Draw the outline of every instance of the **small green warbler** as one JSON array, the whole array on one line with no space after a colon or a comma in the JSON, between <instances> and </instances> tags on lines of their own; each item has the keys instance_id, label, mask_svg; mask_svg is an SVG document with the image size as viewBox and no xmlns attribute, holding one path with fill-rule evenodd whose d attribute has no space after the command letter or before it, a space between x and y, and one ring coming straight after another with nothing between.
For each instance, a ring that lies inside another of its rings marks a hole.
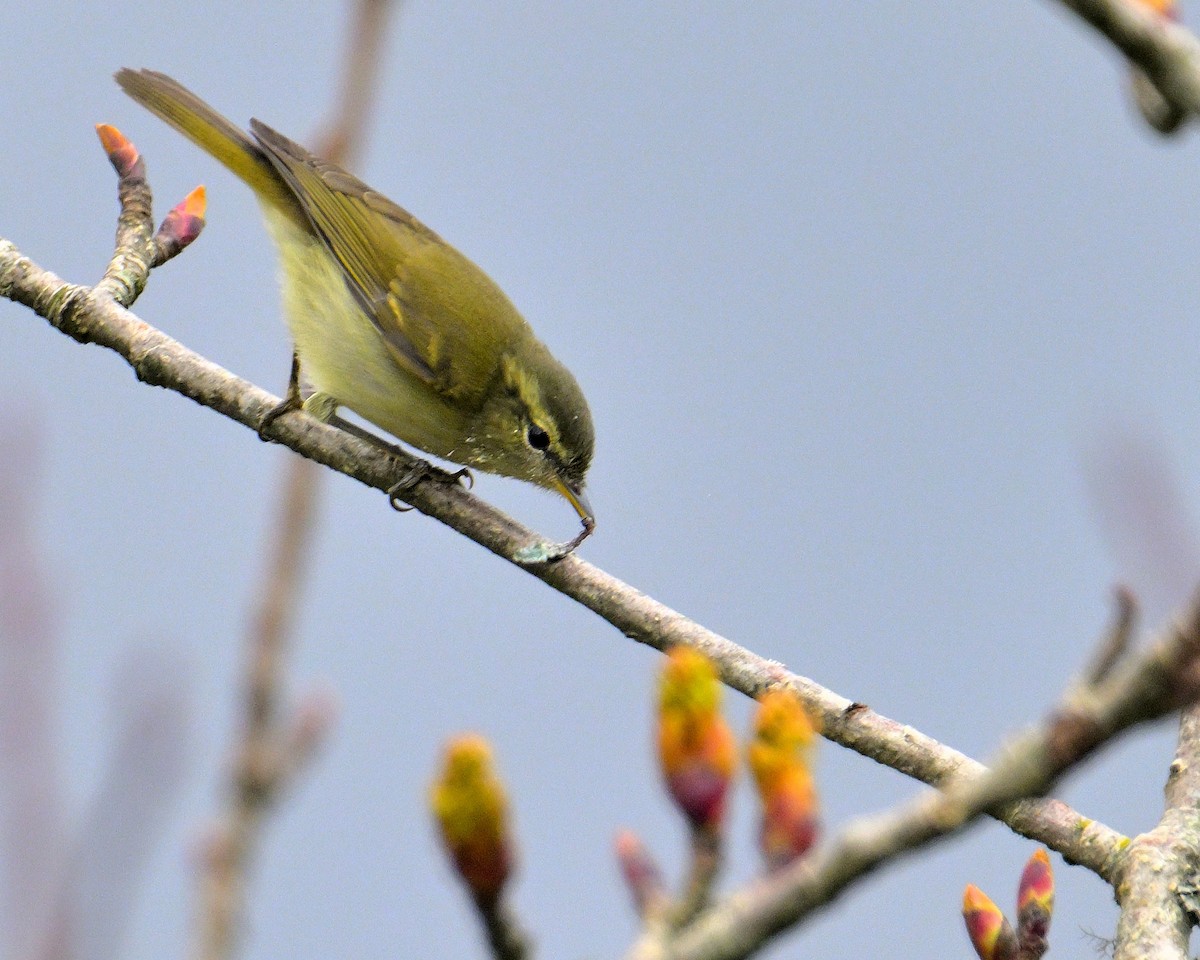
<instances>
[{"instance_id":1,"label":"small green warbler","mask_svg":"<svg viewBox=\"0 0 1200 960\"><path fill-rule=\"evenodd\" d=\"M121 69L115 77L127 94L196 143L249 185L258 198L281 259L284 309L296 352L291 399L298 402L298 374L313 391L302 401L305 410L324 422L332 421L342 405L405 443L451 462L527 481L561 493L577 511L585 528L562 552L572 550L595 526L584 490L595 438L588 405L573 375L553 357L499 287L470 260L404 210L338 166L313 155L259 121L252 120L247 134L170 77L153 71Z\"/></svg>"}]
</instances>

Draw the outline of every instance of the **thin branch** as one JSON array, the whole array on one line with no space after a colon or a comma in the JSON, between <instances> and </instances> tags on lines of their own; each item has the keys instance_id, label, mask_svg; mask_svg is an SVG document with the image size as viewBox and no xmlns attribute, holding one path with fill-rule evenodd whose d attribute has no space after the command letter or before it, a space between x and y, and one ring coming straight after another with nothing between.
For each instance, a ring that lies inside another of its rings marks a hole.
<instances>
[{"instance_id":1,"label":"thin branch","mask_svg":"<svg viewBox=\"0 0 1200 960\"><path fill-rule=\"evenodd\" d=\"M1067 692L1059 706L1042 725L1019 736L984 774L956 779L891 812L849 824L831 842L796 864L762 880L714 905L692 924L672 937L646 935L627 956L631 960L739 960L759 950L776 936L832 900L848 886L881 865L959 831L981 815L1048 789L1064 772L1132 726L1154 720L1195 700L1200 691L1200 596L1181 619L1144 653L1129 657L1096 685L1084 683ZM1184 798L1195 812L1200 789L1190 782Z\"/></svg>"},{"instance_id":2,"label":"thin branch","mask_svg":"<svg viewBox=\"0 0 1200 960\"><path fill-rule=\"evenodd\" d=\"M1093 685L1101 682L1126 655L1134 635L1137 619L1138 606L1136 596L1126 587L1118 587L1115 592L1116 610L1114 621L1106 637L1099 647L1093 661L1085 670L1083 675L1085 684Z\"/></svg>"},{"instance_id":3,"label":"thin branch","mask_svg":"<svg viewBox=\"0 0 1200 960\"><path fill-rule=\"evenodd\" d=\"M290 469L280 507L276 542L271 552L263 598L248 634L248 672L245 691L243 729L236 748L228 806L214 830L202 866L194 955L201 960L219 960L233 955L245 907L247 875L265 815L310 755L329 724L312 724L313 711L302 705L295 719L280 718L285 642L291 631L313 517L312 503L317 490L307 470Z\"/></svg>"},{"instance_id":4,"label":"thin branch","mask_svg":"<svg viewBox=\"0 0 1200 960\"><path fill-rule=\"evenodd\" d=\"M490 904L480 906L480 913L490 949L495 960L525 960L533 953L530 940L522 925L506 899L502 897Z\"/></svg>"},{"instance_id":5,"label":"thin branch","mask_svg":"<svg viewBox=\"0 0 1200 960\"><path fill-rule=\"evenodd\" d=\"M110 692L115 734L111 754L99 784L72 839L72 855L61 882L58 910L61 925L70 929L72 921L78 921L72 960L116 960L125 953L127 933L135 916L138 894L148 878L147 863L161 841L180 794L194 754L186 659L160 645L133 652L121 667Z\"/></svg>"},{"instance_id":6,"label":"thin branch","mask_svg":"<svg viewBox=\"0 0 1200 960\"><path fill-rule=\"evenodd\" d=\"M333 110L334 124L318 139L316 154L344 166L352 166L352 157L360 151L364 142L368 116L377 86L382 40L387 34L387 22L392 10L401 6L400 0L359 0L355 7L354 18L343 59L342 80L337 107Z\"/></svg>"},{"instance_id":7,"label":"thin branch","mask_svg":"<svg viewBox=\"0 0 1200 960\"><path fill-rule=\"evenodd\" d=\"M0 892L9 957L67 958L76 934L63 923L51 930L56 892L65 862L67 834L55 723L58 700L58 646L50 582L31 524L39 478L36 431L11 415L0 433L0 746L0 779L6 787L0 795L0 853L3 859Z\"/></svg>"},{"instance_id":8,"label":"thin branch","mask_svg":"<svg viewBox=\"0 0 1200 960\"><path fill-rule=\"evenodd\" d=\"M679 929L691 923L708 905L713 886L721 866L723 840L720 828L697 826L691 832L689 867L682 893L677 904L673 905L669 917L668 929Z\"/></svg>"},{"instance_id":9,"label":"thin branch","mask_svg":"<svg viewBox=\"0 0 1200 960\"><path fill-rule=\"evenodd\" d=\"M1200 871L1200 708L1188 707L1180 719L1175 756L1165 788L1165 811L1154 828L1132 840L1113 884L1121 907L1114 954L1123 960L1146 957L1186 959L1189 934L1197 913L1197 875ZM1179 593L1200 567L1200 542L1190 516L1187 496L1158 443L1138 434L1124 431L1105 442L1094 488L1103 523L1124 566L1145 571L1144 579L1164 594ZM1118 624L1115 633L1131 633Z\"/></svg>"},{"instance_id":10,"label":"thin branch","mask_svg":"<svg viewBox=\"0 0 1200 960\"><path fill-rule=\"evenodd\" d=\"M141 652L127 661L111 693L115 733L114 749L80 823L69 834L64 820L53 719L57 681L54 665L56 646L49 577L43 571L30 524L33 508L31 492L38 487L31 429L25 434L0 431L0 568L0 773L7 789L0 815L0 838L7 869L4 878L8 955L26 960L111 960L120 953L148 858L159 838L182 782L189 753L187 693L180 678L186 674L166 649Z\"/></svg>"},{"instance_id":11,"label":"thin branch","mask_svg":"<svg viewBox=\"0 0 1200 960\"><path fill-rule=\"evenodd\" d=\"M1143 76L1142 82L1151 84L1165 102L1158 107L1166 117L1174 110L1187 115L1200 113L1200 39L1177 23L1135 0L1055 0L1076 14L1106 38L1131 61Z\"/></svg>"},{"instance_id":12,"label":"thin branch","mask_svg":"<svg viewBox=\"0 0 1200 960\"><path fill-rule=\"evenodd\" d=\"M797 693L811 713L820 718L824 737L925 783L937 784L954 775L977 775L985 769L976 761L903 724L883 716L718 635L572 554L556 563L521 567L599 615L629 638L661 650L680 643L700 649L718 665L724 683L752 697L773 686L786 685ZM0 238L0 295L28 306L62 332L81 342L102 345L124 357L142 381L173 390L254 430L280 399L191 351L102 294L66 282L22 256L12 243ZM1053 799L1024 800L997 813L1011 828L1108 879L1112 869L1110 861L1125 839L1121 834ZM413 463L413 458L391 454L300 413L281 416L272 428L280 442L302 455L385 493ZM413 506L510 562L521 547L542 542L533 532L459 487L424 482L404 494Z\"/></svg>"}]
</instances>

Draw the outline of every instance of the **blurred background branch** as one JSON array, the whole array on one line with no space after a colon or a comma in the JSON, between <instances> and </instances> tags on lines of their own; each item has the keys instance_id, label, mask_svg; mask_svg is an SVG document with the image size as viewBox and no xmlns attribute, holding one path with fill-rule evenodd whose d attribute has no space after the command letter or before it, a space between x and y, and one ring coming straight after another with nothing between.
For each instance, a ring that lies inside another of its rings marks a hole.
<instances>
[{"instance_id":1,"label":"blurred background branch","mask_svg":"<svg viewBox=\"0 0 1200 960\"><path fill-rule=\"evenodd\" d=\"M1200 39L1175 21L1176 0L1058 0L1061 5L1072 11L1110 41L1132 64L1132 89L1136 105L1148 123L1162 134L1173 133L1187 117L1200 112Z\"/></svg>"},{"instance_id":2,"label":"blurred background branch","mask_svg":"<svg viewBox=\"0 0 1200 960\"><path fill-rule=\"evenodd\" d=\"M100 770L100 781L76 823L69 817L59 728L64 704L60 696L57 610L61 595L52 589L33 526L41 468L34 417L27 410L0 425L0 857L5 865L0 885L5 934L0 949L11 960L116 960L122 953L150 856L160 841L193 756L189 692L182 679L188 673L171 647L159 642L127 653L119 664L110 698L108 723L113 747Z\"/></svg>"},{"instance_id":3,"label":"blurred background branch","mask_svg":"<svg viewBox=\"0 0 1200 960\"><path fill-rule=\"evenodd\" d=\"M235 747L226 809L208 841L202 869L194 953L197 960L224 960L236 954L245 914L249 872L267 812L329 728L329 706L313 693L292 718L280 714L286 683L286 657L311 550L320 490L320 469L310 460L288 455L285 460L272 544L268 551L259 606L248 631L241 735ZM317 139L314 153L351 168L365 140L365 126L377 88L380 58L391 12L400 0L356 0L350 13L351 24L342 58L340 94L326 133Z\"/></svg>"}]
</instances>

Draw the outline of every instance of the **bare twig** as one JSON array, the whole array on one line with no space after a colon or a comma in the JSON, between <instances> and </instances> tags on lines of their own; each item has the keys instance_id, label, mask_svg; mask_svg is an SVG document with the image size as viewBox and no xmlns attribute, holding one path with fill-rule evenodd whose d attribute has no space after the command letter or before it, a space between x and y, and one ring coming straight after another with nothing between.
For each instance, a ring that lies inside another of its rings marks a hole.
<instances>
[{"instance_id":1,"label":"bare twig","mask_svg":"<svg viewBox=\"0 0 1200 960\"><path fill-rule=\"evenodd\" d=\"M281 504L276 542L270 554L266 588L249 633L249 656L243 724L232 770L229 803L212 836L202 866L200 897L194 955L201 960L221 960L233 954L244 911L246 876L264 816L308 756L327 724L313 725L303 704L296 719L280 719L284 646L291 629L313 513L311 504L316 488L304 470L290 470Z\"/></svg>"},{"instance_id":2,"label":"bare twig","mask_svg":"<svg viewBox=\"0 0 1200 960\"><path fill-rule=\"evenodd\" d=\"M58 694L54 621L47 576L30 526L37 479L36 433L31 427L22 429L19 417L10 418L0 434L0 699L0 775L5 786L0 807L0 845L4 867L0 882L8 947L13 957L67 957L72 934L64 927L48 932L55 891L64 866L66 828L54 725Z\"/></svg>"},{"instance_id":3,"label":"bare twig","mask_svg":"<svg viewBox=\"0 0 1200 960\"><path fill-rule=\"evenodd\" d=\"M57 767L59 752L53 732L57 681L54 668L55 637L48 575L42 571L29 522L37 476L31 429L25 437L5 430L0 440L0 647L0 774L5 785L0 844L6 868L4 883L8 955L26 960L112 960L120 954L147 857L159 839L189 756L187 697L179 678L186 675L162 648L129 658L117 680L113 696L115 745L99 787L88 804L81 824L68 837Z\"/></svg>"},{"instance_id":4,"label":"bare twig","mask_svg":"<svg viewBox=\"0 0 1200 960\"><path fill-rule=\"evenodd\" d=\"M1137 599L1130 590L1124 587L1118 587L1115 592L1116 610L1113 623L1104 640L1097 649L1094 660L1083 672L1084 684L1094 685L1102 681L1125 656L1133 637L1137 619Z\"/></svg>"},{"instance_id":5,"label":"bare twig","mask_svg":"<svg viewBox=\"0 0 1200 960\"><path fill-rule=\"evenodd\" d=\"M1163 444L1141 427L1117 424L1098 434L1086 459L1087 486L1097 523L1121 572L1137 590L1138 615L1156 622L1169 615L1194 587L1200 566L1200 532L1192 515L1190 496Z\"/></svg>"},{"instance_id":6,"label":"bare twig","mask_svg":"<svg viewBox=\"0 0 1200 960\"><path fill-rule=\"evenodd\" d=\"M526 960L532 953L530 941L522 925L506 899L500 898L488 904L480 906L480 910L489 946L496 960Z\"/></svg>"},{"instance_id":7,"label":"bare twig","mask_svg":"<svg viewBox=\"0 0 1200 960\"><path fill-rule=\"evenodd\" d=\"M669 926L673 929L682 928L694 920L708 904L714 883L721 865L722 853L722 838L720 829L701 825L692 827L690 849L690 863L682 894L677 904L672 908Z\"/></svg>"},{"instance_id":8,"label":"bare twig","mask_svg":"<svg viewBox=\"0 0 1200 960\"><path fill-rule=\"evenodd\" d=\"M1180 721L1176 751L1167 782L1165 811L1155 827L1132 840L1113 883L1121 908L1115 950L1117 958L1186 958L1189 932L1200 912L1196 877L1200 869L1200 709L1193 705L1184 711ZM1137 433L1124 430L1104 442L1094 485L1102 522L1123 567L1142 572L1148 592L1176 593L1200 568L1200 542L1188 506L1188 499L1159 443Z\"/></svg>"},{"instance_id":9,"label":"bare twig","mask_svg":"<svg viewBox=\"0 0 1200 960\"><path fill-rule=\"evenodd\" d=\"M333 112L334 123L318 140L317 154L344 166L351 166L365 139L366 120L377 88L378 70L381 60L381 43L386 34L388 18L394 9L401 5L401 0L359 0L355 7L354 18L343 60L342 80L338 103Z\"/></svg>"},{"instance_id":10,"label":"bare twig","mask_svg":"<svg viewBox=\"0 0 1200 960\"><path fill-rule=\"evenodd\" d=\"M89 803L83 820L72 839L71 858L61 884L59 915L78 920L77 937L71 956L75 960L115 960L124 954L140 884L146 879L145 866L163 835L184 781L192 755L189 691L183 678L189 676L180 657L161 644L136 651L122 664L111 693L115 738L102 781Z\"/></svg>"},{"instance_id":11,"label":"bare twig","mask_svg":"<svg viewBox=\"0 0 1200 960\"><path fill-rule=\"evenodd\" d=\"M1103 35L1136 66L1135 82L1157 92L1160 103L1147 102L1143 112L1151 123L1166 133L1176 128L1183 116L1200 113L1200 41L1192 33L1169 18L1134 0L1056 0L1060 4L1072 11ZM1135 88L1135 95L1147 96L1146 89L1139 93Z\"/></svg>"}]
</instances>

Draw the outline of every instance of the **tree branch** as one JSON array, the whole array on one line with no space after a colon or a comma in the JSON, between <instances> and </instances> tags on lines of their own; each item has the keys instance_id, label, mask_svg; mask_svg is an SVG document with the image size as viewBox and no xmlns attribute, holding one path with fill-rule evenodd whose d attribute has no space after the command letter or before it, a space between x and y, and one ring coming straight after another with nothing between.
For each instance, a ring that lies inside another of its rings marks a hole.
<instances>
[{"instance_id":1,"label":"tree branch","mask_svg":"<svg viewBox=\"0 0 1200 960\"><path fill-rule=\"evenodd\" d=\"M555 563L523 566L530 573L599 615L628 637L662 651L676 644L694 646L715 661L726 684L752 697L777 684L791 687L814 715L820 717L825 738L926 783L936 784L953 775L978 775L983 765L910 727L883 716L718 635L572 554ZM236 376L154 328L101 293L66 282L22 256L13 243L0 238L0 295L28 306L62 332L83 343L96 343L120 354L143 382L171 389L254 430L280 399ZM293 451L383 492L412 464L412 457L394 455L298 412L280 417L272 427L276 437ZM1014 831L1036 840L1108 879L1109 859L1125 838L1104 824L1085 818L1058 800L1025 800L999 813ZM519 548L541 541L531 531L463 489L424 482L404 494L412 505L510 562Z\"/></svg>"},{"instance_id":2,"label":"tree branch","mask_svg":"<svg viewBox=\"0 0 1200 960\"><path fill-rule=\"evenodd\" d=\"M1175 128L1164 121L1173 112L1189 115L1200 113L1200 39L1171 19L1134 0L1056 0L1062 5L1076 14L1107 39L1126 56L1143 76L1134 83L1149 83L1165 102L1159 108L1164 119L1157 123L1149 113L1146 118L1165 132Z\"/></svg>"},{"instance_id":3,"label":"tree branch","mask_svg":"<svg viewBox=\"0 0 1200 960\"><path fill-rule=\"evenodd\" d=\"M1192 705L1181 716L1177 750L1165 787L1166 809L1156 828L1133 839L1124 857L1114 885L1121 908L1118 924L1114 960L1187 960L1190 933L1200 914L1200 887L1196 878L1200 873L1200 706Z\"/></svg>"}]
</instances>

